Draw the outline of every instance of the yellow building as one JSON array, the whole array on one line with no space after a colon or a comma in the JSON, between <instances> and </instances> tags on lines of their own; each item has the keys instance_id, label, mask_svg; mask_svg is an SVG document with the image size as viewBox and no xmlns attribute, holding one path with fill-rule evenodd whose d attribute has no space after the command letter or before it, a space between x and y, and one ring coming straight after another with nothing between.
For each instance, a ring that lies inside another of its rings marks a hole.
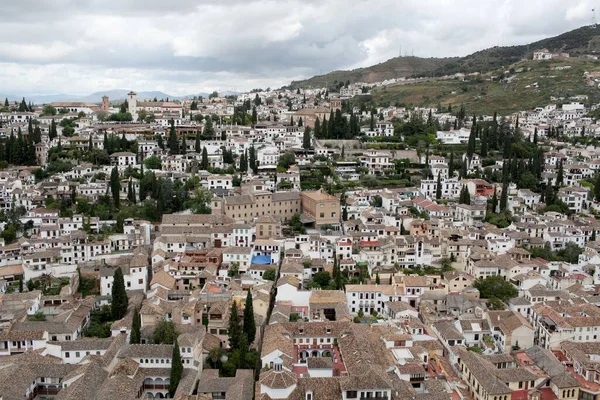
<instances>
[{"instance_id":1,"label":"yellow building","mask_svg":"<svg viewBox=\"0 0 600 400\"><path fill-rule=\"evenodd\" d=\"M326 193L321 190L317 191L306 191L301 193L301 204L303 213L310 215L315 221L315 225L317 227L328 224L335 225L340 223L341 212L339 199Z\"/></svg>"}]
</instances>

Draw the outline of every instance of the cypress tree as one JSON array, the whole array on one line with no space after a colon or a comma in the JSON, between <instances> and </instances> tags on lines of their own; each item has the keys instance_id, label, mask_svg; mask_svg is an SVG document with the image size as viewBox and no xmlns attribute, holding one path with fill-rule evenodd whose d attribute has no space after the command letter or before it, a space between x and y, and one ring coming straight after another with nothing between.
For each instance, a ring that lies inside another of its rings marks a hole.
<instances>
[{"instance_id":1,"label":"cypress tree","mask_svg":"<svg viewBox=\"0 0 600 400\"><path fill-rule=\"evenodd\" d=\"M229 323L228 329L229 345L232 351L240 348L242 333L243 333L240 326L240 322L238 312L237 305L234 300L231 307Z\"/></svg>"},{"instance_id":2,"label":"cypress tree","mask_svg":"<svg viewBox=\"0 0 600 400\"><path fill-rule=\"evenodd\" d=\"M208 160L208 155L206 147L203 147L202 151L201 164L201 168L204 170L208 170L209 161Z\"/></svg>"},{"instance_id":3,"label":"cypress tree","mask_svg":"<svg viewBox=\"0 0 600 400\"><path fill-rule=\"evenodd\" d=\"M49 130L49 139L52 140L57 137L57 132L56 123L54 119L52 119L51 124Z\"/></svg>"},{"instance_id":4,"label":"cypress tree","mask_svg":"<svg viewBox=\"0 0 600 400\"><path fill-rule=\"evenodd\" d=\"M534 131L533 142L536 146L538 142L538 131L537 126L535 129L534 127Z\"/></svg>"},{"instance_id":5,"label":"cypress tree","mask_svg":"<svg viewBox=\"0 0 600 400\"><path fill-rule=\"evenodd\" d=\"M481 139L481 155L482 157L486 157L488 152L488 142L489 130L489 126L486 126L483 131Z\"/></svg>"},{"instance_id":6,"label":"cypress tree","mask_svg":"<svg viewBox=\"0 0 600 400\"><path fill-rule=\"evenodd\" d=\"M243 329L244 333L247 338L248 346L254 342L256 335L256 327L254 315L253 308L252 298L250 290L248 290L246 300L243 317Z\"/></svg>"},{"instance_id":7,"label":"cypress tree","mask_svg":"<svg viewBox=\"0 0 600 400\"><path fill-rule=\"evenodd\" d=\"M311 145L311 134L310 127L306 126L303 135L303 147L305 150L310 149Z\"/></svg>"},{"instance_id":8,"label":"cypress tree","mask_svg":"<svg viewBox=\"0 0 600 400\"><path fill-rule=\"evenodd\" d=\"M199 130L196 131L195 144L195 152L199 154L201 151L201 131Z\"/></svg>"},{"instance_id":9,"label":"cypress tree","mask_svg":"<svg viewBox=\"0 0 600 400\"><path fill-rule=\"evenodd\" d=\"M258 118L257 114L256 107L253 107L252 109L252 113L251 120L252 124L256 124L258 122Z\"/></svg>"},{"instance_id":10,"label":"cypress tree","mask_svg":"<svg viewBox=\"0 0 600 400\"><path fill-rule=\"evenodd\" d=\"M128 305L128 300L126 292L123 274L120 267L115 270L113 277L114 277L112 291L112 295L111 312L113 320L118 320L122 318L126 314Z\"/></svg>"},{"instance_id":11,"label":"cypress tree","mask_svg":"<svg viewBox=\"0 0 600 400\"><path fill-rule=\"evenodd\" d=\"M132 326L130 337L130 344L140 344L141 342L141 318L139 313L136 306L136 308L134 308Z\"/></svg>"},{"instance_id":12,"label":"cypress tree","mask_svg":"<svg viewBox=\"0 0 600 400\"><path fill-rule=\"evenodd\" d=\"M7 110L8 109L10 105L9 106L9 102L7 98L5 98L4 106Z\"/></svg>"},{"instance_id":13,"label":"cypress tree","mask_svg":"<svg viewBox=\"0 0 600 400\"><path fill-rule=\"evenodd\" d=\"M13 160L14 164L18 165L22 165L24 161L24 156L23 158L25 147L25 145L23 139L21 128L19 127L13 156L14 158Z\"/></svg>"},{"instance_id":14,"label":"cypress tree","mask_svg":"<svg viewBox=\"0 0 600 400\"><path fill-rule=\"evenodd\" d=\"M595 195L597 201L600 201L600 173L597 175L594 187L594 191Z\"/></svg>"},{"instance_id":15,"label":"cypress tree","mask_svg":"<svg viewBox=\"0 0 600 400\"><path fill-rule=\"evenodd\" d=\"M451 178L454 176L454 154L455 153L451 152L449 164L448 166L449 170L448 176Z\"/></svg>"},{"instance_id":16,"label":"cypress tree","mask_svg":"<svg viewBox=\"0 0 600 400\"><path fill-rule=\"evenodd\" d=\"M328 137L331 138L335 138L336 136L335 137L336 132L335 117L333 110L333 108L330 112L328 123L328 128L327 126L328 132Z\"/></svg>"},{"instance_id":17,"label":"cypress tree","mask_svg":"<svg viewBox=\"0 0 600 400\"><path fill-rule=\"evenodd\" d=\"M186 154L187 152L187 146L185 134L183 134L182 139L181 145L181 149L180 154Z\"/></svg>"},{"instance_id":18,"label":"cypress tree","mask_svg":"<svg viewBox=\"0 0 600 400\"><path fill-rule=\"evenodd\" d=\"M470 199L470 194L466 185L464 185L461 190L461 192L459 198L459 203L469 205L470 203L471 197Z\"/></svg>"},{"instance_id":19,"label":"cypress tree","mask_svg":"<svg viewBox=\"0 0 600 400\"><path fill-rule=\"evenodd\" d=\"M497 193L495 189L494 192L492 200L492 213L497 213L498 202Z\"/></svg>"},{"instance_id":20,"label":"cypress tree","mask_svg":"<svg viewBox=\"0 0 600 400\"><path fill-rule=\"evenodd\" d=\"M347 221L348 219L348 215L347 206L344 206L343 210L342 211L342 217L343 221Z\"/></svg>"},{"instance_id":21,"label":"cypress tree","mask_svg":"<svg viewBox=\"0 0 600 400\"><path fill-rule=\"evenodd\" d=\"M171 120L170 123L170 131L168 139L168 144L169 150L171 155L178 154L179 154L179 143L177 138L173 120Z\"/></svg>"},{"instance_id":22,"label":"cypress tree","mask_svg":"<svg viewBox=\"0 0 600 400\"><path fill-rule=\"evenodd\" d=\"M378 272L377 270L376 275L375 282L376 284L380 284L380 277Z\"/></svg>"},{"instance_id":23,"label":"cypress tree","mask_svg":"<svg viewBox=\"0 0 600 400\"><path fill-rule=\"evenodd\" d=\"M315 121L314 130L314 134L315 138L320 139L322 134L321 129L321 125L319 117L317 117Z\"/></svg>"},{"instance_id":24,"label":"cypress tree","mask_svg":"<svg viewBox=\"0 0 600 400\"><path fill-rule=\"evenodd\" d=\"M327 120L324 115L324 117L323 120L321 124L321 138L327 139L329 136L330 132L328 132L328 125L329 125Z\"/></svg>"},{"instance_id":25,"label":"cypress tree","mask_svg":"<svg viewBox=\"0 0 600 400\"><path fill-rule=\"evenodd\" d=\"M211 140L214 134L214 129L211 116L206 116L206 121L204 125L204 137L209 137Z\"/></svg>"},{"instance_id":26,"label":"cypress tree","mask_svg":"<svg viewBox=\"0 0 600 400\"><path fill-rule=\"evenodd\" d=\"M135 200L133 192L133 187L131 179L130 178L128 182L127 193L127 198L130 203L134 203Z\"/></svg>"},{"instance_id":27,"label":"cypress tree","mask_svg":"<svg viewBox=\"0 0 600 400\"><path fill-rule=\"evenodd\" d=\"M120 205L120 192L121 186L120 182L119 173L116 166L111 170L110 180L110 184L111 192L113 199L114 206L118 209Z\"/></svg>"},{"instance_id":28,"label":"cypress tree","mask_svg":"<svg viewBox=\"0 0 600 400\"><path fill-rule=\"evenodd\" d=\"M508 196L508 183L507 181L503 183L502 191L500 201L500 208L501 212L505 212L507 208Z\"/></svg>"},{"instance_id":29,"label":"cypress tree","mask_svg":"<svg viewBox=\"0 0 600 400\"><path fill-rule=\"evenodd\" d=\"M441 180L441 174L442 173L438 172L436 188L436 198L437 200L441 199L442 194L441 185L442 187Z\"/></svg>"},{"instance_id":30,"label":"cypress tree","mask_svg":"<svg viewBox=\"0 0 600 400\"><path fill-rule=\"evenodd\" d=\"M183 374L183 366L179 347L177 339L176 339L173 346L173 351L172 356L170 376L169 391L169 397L174 398L175 393Z\"/></svg>"},{"instance_id":31,"label":"cypress tree","mask_svg":"<svg viewBox=\"0 0 600 400\"><path fill-rule=\"evenodd\" d=\"M476 136L475 130L472 129L468 140L467 152L467 156L470 160L471 159L475 151L476 147L475 134Z\"/></svg>"},{"instance_id":32,"label":"cypress tree","mask_svg":"<svg viewBox=\"0 0 600 400\"><path fill-rule=\"evenodd\" d=\"M559 165L556 183L558 187L559 186L563 185L564 179L564 173L563 169L562 160L559 164Z\"/></svg>"},{"instance_id":33,"label":"cypress tree","mask_svg":"<svg viewBox=\"0 0 600 400\"><path fill-rule=\"evenodd\" d=\"M298 127L302 127L303 125L303 120L301 116L298 121Z\"/></svg>"}]
</instances>

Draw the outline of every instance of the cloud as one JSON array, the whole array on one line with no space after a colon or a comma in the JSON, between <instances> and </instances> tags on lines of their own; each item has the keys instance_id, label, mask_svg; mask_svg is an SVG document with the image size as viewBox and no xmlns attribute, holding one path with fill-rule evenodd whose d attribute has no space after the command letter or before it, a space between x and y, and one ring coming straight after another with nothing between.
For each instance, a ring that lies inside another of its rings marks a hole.
<instances>
[{"instance_id":1,"label":"cloud","mask_svg":"<svg viewBox=\"0 0 600 400\"><path fill-rule=\"evenodd\" d=\"M489 46L521 44L558 34L591 22L592 0L561 1L557 0L452 0L374 0L284 0L181 0L175 3L162 0L55 0L52 4L35 0L22 0L5 4L0 19L5 35L0 36L0 86L4 92L22 95L57 93L87 94L94 91L122 88L140 90L161 90L174 95L221 89L247 90L256 87L278 87L291 81L323 72L371 65L397 56L400 46L407 53L425 57L462 56Z\"/></svg>"}]
</instances>

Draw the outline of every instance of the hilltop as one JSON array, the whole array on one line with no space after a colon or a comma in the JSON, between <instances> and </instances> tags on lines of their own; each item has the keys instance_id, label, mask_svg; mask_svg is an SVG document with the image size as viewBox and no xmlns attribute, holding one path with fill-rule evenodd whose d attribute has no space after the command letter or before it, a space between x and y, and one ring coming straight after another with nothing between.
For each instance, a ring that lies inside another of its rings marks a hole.
<instances>
[{"instance_id":1,"label":"hilltop","mask_svg":"<svg viewBox=\"0 0 600 400\"><path fill-rule=\"evenodd\" d=\"M333 86L334 82L360 82L373 83L395 78L410 77L435 77L458 73L468 73L475 72L486 73L502 67L514 64L524 59L531 58L533 51L537 49L546 48L552 52L568 52L573 55L600 52L600 28L585 26L557 36L524 45L512 46L494 47L476 52L465 57L439 58L397 57L373 66L347 71L336 71L304 80L291 82L291 86L296 88Z\"/></svg>"},{"instance_id":2,"label":"hilltop","mask_svg":"<svg viewBox=\"0 0 600 400\"><path fill-rule=\"evenodd\" d=\"M293 81L290 85L294 88L321 87L330 87L339 82L363 82L370 83L379 82L400 77L407 77L417 75L428 74L431 76L446 65L452 64L458 61L458 58L430 58L408 57L396 57L376 65L364 68L360 68L349 71L334 71L327 74L316 76L306 80L300 81Z\"/></svg>"}]
</instances>

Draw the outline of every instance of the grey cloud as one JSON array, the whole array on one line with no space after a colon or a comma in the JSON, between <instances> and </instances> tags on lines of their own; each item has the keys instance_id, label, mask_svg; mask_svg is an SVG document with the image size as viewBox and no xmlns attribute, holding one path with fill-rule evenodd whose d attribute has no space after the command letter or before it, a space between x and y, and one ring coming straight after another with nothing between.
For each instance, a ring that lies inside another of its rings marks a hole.
<instances>
[{"instance_id":1,"label":"grey cloud","mask_svg":"<svg viewBox=\"0 0 600 400\"><path fill-rule=\"evenodd\" d=\"M0 38L0 61L11 65L0 76L0 87L13 92L64 92L63 79L36 80L36 87L22 71L36 71L37 77L68 71L80 91L111 89L99 85L120 84L139 90L161 89L169 93L169 86L185 91L187 84L192 92L207 85L248 89L258 86L272 86L317 73L381 62L397 53L399 45L412 50L419 57L463 55L498 44L521 44L544 37L558 34L587 22L583 12L592 0L563 1L557 0L492 0L488 1L460 0L450 2L442 0L377 0L317 1L289 0L284 2L269 0L183 0L175 2L163 0L56 0L52 2L22 0L4 5L0 19L7 34Z\"/></svg>"}]
</instances>

